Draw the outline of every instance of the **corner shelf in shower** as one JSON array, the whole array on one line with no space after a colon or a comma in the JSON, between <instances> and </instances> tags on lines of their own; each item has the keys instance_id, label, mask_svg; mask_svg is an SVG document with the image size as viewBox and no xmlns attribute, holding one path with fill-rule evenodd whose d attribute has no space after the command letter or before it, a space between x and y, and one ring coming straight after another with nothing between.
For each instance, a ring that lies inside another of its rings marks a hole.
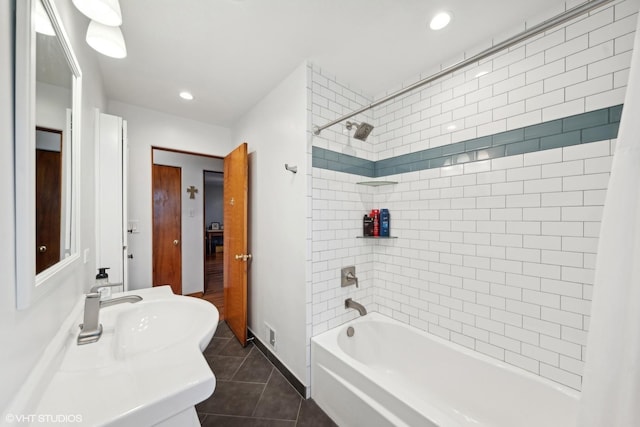
<instances>
[{"instance_id":1,"label":"corner shelf in shower","mask_svg":"<svg viewBox=\"0 0 640 427\"><path fill-rule=\"evenodd\" d=\"M362 185L376 187L380 186L397 184L399 182L395 181L361 181L363 182L358 182L355 184Z\"/></svg>"},{"instance_id":2,"label":"corner shelf in shower","mask_svg":"<svg viewBox=\"0 0 640 427\"><path fill-rule=\"evenodd\" d=\"M396 239L399 237L395 236L356 236L356 238L363 239Z\"/></svg>"}]
</instances>

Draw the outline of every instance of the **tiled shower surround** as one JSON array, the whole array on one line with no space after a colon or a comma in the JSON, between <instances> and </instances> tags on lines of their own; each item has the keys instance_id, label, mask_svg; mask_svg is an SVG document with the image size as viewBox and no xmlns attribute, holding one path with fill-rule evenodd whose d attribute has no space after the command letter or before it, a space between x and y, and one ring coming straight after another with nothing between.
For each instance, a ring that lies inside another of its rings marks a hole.
<instances>
[{"instance_id":1,"label":"tiled shower surround","mask_svg":"<svg viewBox=\"0 0 640 427\"><path fill-rule=\"evenodd\" d=\"M616 2L483 61L352 119L371 123L376 127L366 142L350 139L341 123L313 137L312 218L312 336L357 316L355 310L344 310L344 298L351 297L373 311L378 311L441 337L579 390L585 353L599 227L615 143L615 130L604 131L601 137L566 136L522 150L478 157L478 150L491 147L468 146L464 143L523 131L520 143L526 142L525 129L551 129L571 117L580 117L580 131L614 123L624 99L639 0ZM309 65L310 121L320 125L372 102L355 89L342 84L325 71ZM388 208L391 213L391 234L397 239L362 239L362 216L373 208ZM453 150L457 151L442 165L393 170L431 149ZM355 264L361 287L340 288L340 267ZM322 163L327 157L344 160L346 155L366 171ZM356 184L373 180L390 180L398 183L377 187ZM459 160L454 156L472 152L477 154ZM407 83L433 73L428 71ZM601 123L606 110L608 123Z\"/></svg>"}]
</instances>

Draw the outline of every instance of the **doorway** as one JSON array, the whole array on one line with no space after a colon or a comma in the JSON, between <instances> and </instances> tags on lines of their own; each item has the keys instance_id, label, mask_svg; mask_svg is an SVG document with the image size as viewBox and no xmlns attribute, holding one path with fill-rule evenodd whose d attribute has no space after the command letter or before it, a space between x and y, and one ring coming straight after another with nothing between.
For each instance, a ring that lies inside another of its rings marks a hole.
<instances>
[{"instance_id":1,"label":"doorway","mask_svg":"<svg viewBox=\"0 0 640 427\"><path fill-rule=\"evenodd\" d=\"M62 202L62 131L37 127L36 132L36 243L35 251L36 255L36 275L60 261L61 257L61 216Z\"/></svg>"},{"instance_id":2,"label":"doorway","mask_svg":"<svg viewBox=\"0 0 640 427\"><path fill-rule=\"evenodd\" d=\"M223 244L224 234L223 210L224 178L223 172L203 170L204 196L205 242L204 261L205 269L204 274L205 280L204 285L203 298L209 300L218 308L221 320L224 319L224 248Z\"/></svg>"},{"instance_id":3,"label":"doorway","mask_svg":"<svg viewBox=\"0 0 640 427\"><path fill-rule=\"evenodd\" d=\"M153 177L152 181L154 226L153 233L153 280L154 286L170 284L175 294L203 297L207 288L207 272L213 268L216 276L223 277L222 254L213 252L222 250L222 241L210 241L207 231L212 222L217 222L219 229L222 225L222 201L218 202L219 213L212 219L207 219L206 213L207 195L204 171L210 172L216 175L221 187L223 180L223 158L171 149L152 147L152 163ZM155 178L158 170L174 171L170 179L159 181ZM206 266L208 247L211 251L212 259L219 262L212 266ZM222 298L211 301L221 310ZM158 215L168 217L164 220L159 220ZM219 243L217 249L212 244ZM165 254L171 254L169 259ZM171 188L170 193L166 186Z\"/></svg>"},{"instance_id":4,"label":"doorway","mask_svg":"<svg viewBox=\"0 0 640 427\"><path fill-rule=\"evenodd\" d=\"M180 276L181 294L208 299L205 294L206 262L208 258L216 261L218 277L221 269L223 280L223 297L212 301L219 310L221 319L225 320L236 337L244 347L247 342L247 279L248 267L252 258L247 248L248 182L248 169L247 144L243 143L223 158L163 148L152 147L152 164L176 167L181 170L180 187L174 199L181 199L180 214L176 213L172 217L179 217L181 229L180 238L165 239L180 249L181 267ZM207 220L204 214L205 208L205 171L221 173L223 185L222 221ZM155 240L161 238L160 230L154 227L153 236L154 241L153 264L160 266L156 259ZM212 236L212 248L207 258L208 231ZM222 245L218 247L219 240L215 240L216 234L222 236ZM154 286L156 284L154 270Z\"/></svg>"},{"instance_id":5,"label":"doorway","mask_svg":"<svg viewBox=\"0 0 640 427\"><path fill-rule=\"evenodd\" d=\"M170 285L174 294L182 295L182 273L181 226L181 168L172 166L153 164L152 171L153 205L153 286Z\"/></svg>"}]
</instances>

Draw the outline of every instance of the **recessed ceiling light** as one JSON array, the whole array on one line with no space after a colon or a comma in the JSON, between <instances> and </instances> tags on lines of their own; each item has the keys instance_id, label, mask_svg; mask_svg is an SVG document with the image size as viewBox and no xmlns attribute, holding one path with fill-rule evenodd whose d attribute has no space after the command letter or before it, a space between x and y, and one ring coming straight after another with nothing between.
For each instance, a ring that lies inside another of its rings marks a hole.
<instances>
[{"instance_id":1,"label":"recessed ceiling light","mask_svg":"<svg viewBox=\"0 0 640 427\"><path fill-rule=\"evenodd\" d=\"M479 72L475 75L475 78L478 78L487 74L488 74L488 71L484 70Z\"/></svg>"},{"instance_id":2,"label":"recessed ceiling light","mask_svg":"<svg viewBox=\"0 0 640 427\"><path fill-rule=\"evenodd\" d=\"M194 98L194 97L190 92L186 91L181 91L179 95L182 99L189 100L193 100Z\"/></svg>"},{"instance_id":3,"label":"recessed ceiling light","mask_svg":"<svg viewBox=\"0 0 640 427\"><path fill-rule=\"evenodd\" d=\"M451 13L442 11L436 14L431 20L429 25L432 30L439 30L447 26L451 20Z\"/></svg>"}]
</instances>

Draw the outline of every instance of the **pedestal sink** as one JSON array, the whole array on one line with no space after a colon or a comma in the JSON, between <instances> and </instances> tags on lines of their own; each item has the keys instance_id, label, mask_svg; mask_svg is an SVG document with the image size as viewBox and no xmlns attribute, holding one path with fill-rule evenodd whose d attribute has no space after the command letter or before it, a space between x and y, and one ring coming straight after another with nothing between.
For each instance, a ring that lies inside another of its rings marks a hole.
<instances>
[{"instance_id":1,"label":"pedestal sink","mask_svg":"<svg viewBox=\"0 0 640 427\"><path fill-rule=\"evenodd\" d=\"M116 359L126 359L142 353L158 352L179 343L192 344L198 339L197 335L204 324L211 320L211 312L212 304L198 299L186 297L142 301L125 311L118 316L114 333ZM200 346L200 351L203 352L211 338L209 336L207 342ZM218 314L216 309L216 326L217 324Z\"/></svg>"},{"instance_id":2,"label":"pedestal sink","mask_svg":"<svg viewBox=\"0 0 640 427\"><path fill-rule=\"evenodd\" d=\"M100 322L103 326L103 334L98 342L79 346L76 341L82 316L82 303L72 312L57 345L58 351L48 351L48 367L35 368L42 373L41 379L30 379L34 389L31 396L24 396L27 413L75 415L81 418L79 425L103 426L107 425L128 426L179 426L200 425L193 406L211 396L215 387L215 378L202 354L215 332L219 317L217 309L207 301L172 294L169 286L127 292L119 295L136 294L144 299L136 304L122 304L101 309Z\"/></svg>"}]
</instances>

